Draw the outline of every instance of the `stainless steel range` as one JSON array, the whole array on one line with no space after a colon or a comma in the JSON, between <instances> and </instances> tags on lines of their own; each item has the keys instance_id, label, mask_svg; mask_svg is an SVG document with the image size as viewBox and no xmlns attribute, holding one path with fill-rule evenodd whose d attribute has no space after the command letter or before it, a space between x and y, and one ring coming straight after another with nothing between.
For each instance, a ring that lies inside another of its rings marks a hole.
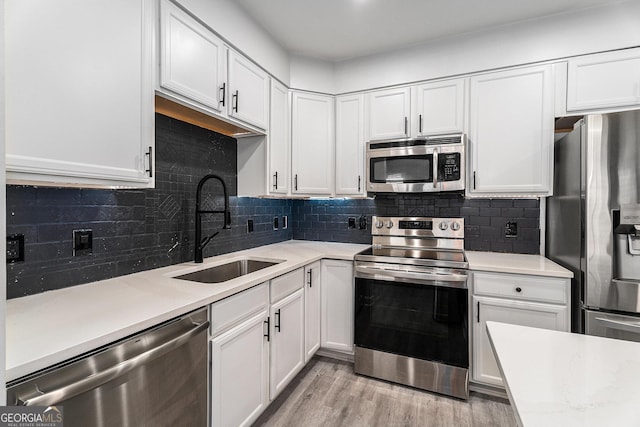
<instances>
[{"instance_id":1,"label":"stainless steel range","mask_svg":"<svg viewBox=\"0 0 640 427\"><path fill-rule=\"evenodd\" d=\"M387 217L372 217L372 247L355 256L355 278L356 292L355 315L355 372L361 374L407 385L463 399L468 399L468 317L467 262L464 252L464 220L459 218Z\"/></svg>"}]
</instances>

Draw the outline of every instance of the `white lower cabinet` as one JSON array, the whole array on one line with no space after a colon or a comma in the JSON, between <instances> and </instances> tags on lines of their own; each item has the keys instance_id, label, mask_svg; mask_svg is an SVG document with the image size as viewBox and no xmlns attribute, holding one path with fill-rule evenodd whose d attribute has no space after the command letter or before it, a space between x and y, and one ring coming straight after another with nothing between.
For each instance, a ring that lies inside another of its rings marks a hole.
<instances>
[{"instance_id":1,"label":"white lower cabinet","mask_svg":"<svg viewBox=\"0 0 640 427\"><path fill-rule=\"evenodd\" d=\"M267 312L263 311L223 334L211 340L211 372L212 426L241 426L250 425L269 404L269 344L265 336L265 324L267 317Z\"/></svg>"},{"instance_id":2,"label":"white lower cabinet","mask_svg":"<svg viewBox=\"0 0 640 427\"><path fill-rule=\"evenodd\" d=\"M304 351L304 292L302 288L271 306L271 327L270 396L272 400L278 395L302 368L305 362Z\"/></svg>"},{"instance_id":3,"label":"white lower cabinet","mask_svg":"<svg viewBox=\"0 0 640 427\"><path fill-rule=\"evenodd\" d=\"M353 270L351 261L322 260L279 276L271 280L212 304L210 310L211 332L210 350L211 372L211 423L212 427L240 426L251 425L266 408L302 369L320 347L347 353L353 353Z\"/></svg>"},{"instance_id":4,"label":"white lower cabinet","mask_svg":"<svg viewBox=\"0 0 640 427\"><path fill-rule=\"evenodd\" d=\"M212 332L211 349L211 425L215 427L250 425L269 404L269 363L268 318L269 286L267 282L253 288L220 301L211 306L211 328Z\"/></svg>"},{"instance_id":5,"label":"white lower cabinet","mask_svg":"<svg viewBox=\"0 0 640 427\"><path fill-rule=\"evenodd\" d=\"M321 305L321 280L320 273L322 264L318 261L305 267L305 285L304 289L305 321L305 363L309 361L320 347L321 321L321 315L320 311Z\"/></svg>"},{"instance_id":6,"label":"white lower cabinet","mask_svg":"<svg viewBox=\"0 0 640 427\"><path fill-rule=\"evenodd\" d=\"M321 278L322 282L321 291L321 348L348 353L353 353L354 333L354 289L353 266L352 261L328 260L321 260Z\"/></svg>"},{"instance_id":7,"label":"white lower cabinet","mask_svg":"<svg viewBox=\"0 0 640 427\"><path fill-rule=\"evenodd\" d=\"M473 306L472 382L492 386L503 387L503 382L491 346L486 328L486 322L491 321L563 331L570 331L570 311L568 306L570 287L569 279L507 274L473 272L473 293L472 302ZM526 369L526 361L523 361L523 369Z\"/></svg>"}]
</instances>

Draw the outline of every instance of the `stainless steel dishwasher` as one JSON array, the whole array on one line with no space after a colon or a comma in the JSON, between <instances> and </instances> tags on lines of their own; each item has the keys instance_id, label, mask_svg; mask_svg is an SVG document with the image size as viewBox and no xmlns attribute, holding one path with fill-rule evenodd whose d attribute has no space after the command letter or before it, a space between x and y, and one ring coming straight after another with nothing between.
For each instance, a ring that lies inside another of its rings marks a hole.
<instances>
[{"instance_id":1,"label":"stainless steel dishwasher","mask_svg":"<svg viewBox=\"0 0 640 427\"><path fill-rule=\"evenodd\" d=\"M206 308L188 314L71 361L9 384L7 391L7 405L45 406L62 406L65 427L82 426L207 426L208 374L207 331L209 325Z\"/></svg>"}]
</instances>

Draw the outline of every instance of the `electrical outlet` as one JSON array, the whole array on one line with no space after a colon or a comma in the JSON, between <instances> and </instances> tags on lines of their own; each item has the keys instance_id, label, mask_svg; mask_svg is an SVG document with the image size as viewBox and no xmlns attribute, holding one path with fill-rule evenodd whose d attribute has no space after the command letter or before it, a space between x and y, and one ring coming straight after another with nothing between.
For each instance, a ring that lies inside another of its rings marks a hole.
<instances>
[{"instance_id":1,"label":"electrical outlet","mask_svg":"<svg viewBox=\"0 0 640 427\"><path fill-rule=\"evenodd\" d=\"M278 230L279 228L279 218L277 217L273 217L273 230Z\"/></svg>"},{"instance_id":2,"label":"electrical outlet","mask_svg":"<svg viewBox=\"0 0 640 427\"><path fill-rule=\"evenodd\" d=\"M517 237L518 232L517 231L517 222L513 221L507 221L505 225L505 237Z\"/></svg>"},{"instance_id":3,"label":"electrical outlet","mask_svg":"<svg viewBox=\"0 0 640 427\"><path fill-rule=\"evenodd\" d=\"M24 234L15 234L6 236L6 263L14 263L24 261Z\"/></svg>"},{"instance_id":4,"label":"electrical outlet","mask_svg":"<svg viewBox=\"0 0 640 427\"><path fill-rule=\"evenodd\" d=\"M82 229L80 230L73 230L73 256L77 256L92 255L92 229Z\"/></svg>"},{"instance_id":5,"label":"electrical outlet","mask_svg":"<svg viewBox=\"0 0 640 427\"><path fill-rule=\"evenodd\" d=\"M282 229L287 229L288 227L288 215L287 217L286 215L282 217Z\"/></svg>"},{"instance_id":6,"label":"electrical outlet","mask_svg":"<svg viewBox=\"0 0 640 427\"><path fill-rule=\"evenodd\" d=\"M356 229L356 218L354 217L348 217L348 229Z\"/></svg>"},{"instance_id":7,"label":"electrical outlet","mask_svg":"<svg viewBox=\"0 0 640 427\"><path fill-rule=\"evenodd\" d=\"M362 230L366 230L367 228L367 220L366 216L360 216L359 219L359 229Z\"/></svg>"},{"instance_id":8,"label":"electrical outlet","mask_svg":"<svg viewBox=\"0 0 640 427\"><path fill-rule=\"evenodd\" d=\"M248 233L252 233L254 230L254 224L252 219L248 219L247 222L247 231Z\"/></svg>"}]
</instances>

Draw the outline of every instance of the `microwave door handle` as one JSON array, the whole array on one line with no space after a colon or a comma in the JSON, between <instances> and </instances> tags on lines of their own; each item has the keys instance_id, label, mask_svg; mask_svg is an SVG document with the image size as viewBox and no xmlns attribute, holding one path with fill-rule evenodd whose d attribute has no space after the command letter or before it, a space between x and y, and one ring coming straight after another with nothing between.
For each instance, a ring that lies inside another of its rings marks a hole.
<instances>
[{"instance_id":1,"label":"microwave door handle","mask_svg":"<svg viewBox=\"0 0 640 427\"><path fill-rule=\"evenodd\" d=\"M433 175L433 187L434 189L438 187L438 154L437 150L433 150L433 163L432 167Z\"/></svg>"}]
</instances>

